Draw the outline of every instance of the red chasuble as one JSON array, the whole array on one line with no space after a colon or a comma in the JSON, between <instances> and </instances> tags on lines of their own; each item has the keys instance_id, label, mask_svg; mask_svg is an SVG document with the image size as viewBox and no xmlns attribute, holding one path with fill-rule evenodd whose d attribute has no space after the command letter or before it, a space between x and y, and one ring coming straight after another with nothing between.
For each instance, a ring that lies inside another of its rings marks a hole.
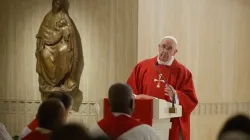
<instances>
[{"instance_id":1,"label":"red chasuble","mask_svg":"<svg viewBox=\"0 0 250 140\"><path fill-rule=\"evenodd\" d=\"M35 130L38 126L38 121L36 117L27 127L32 131L36 131Z\"/></svg>"},{"instance_id":2,"label":"red chasuble","mask_svg":"<svg viewBox=\"0 0 250 140\"><path fill-rule=\"evenodd\" d=\"M33 121L24 128L19 136L20 139L26 136L30 133L34 131L35 131L35 130L38 126L38 120L35 118Z\"/></svg>"},{"instance_id":3,"label":"red chasuble","mask_svg":"<svg viewBox=\"0 0 250 140\"><path fill-rule=\"evenodd\" d=\"M113 115L108 115L110 116L106 117L98 122L99 127L102 129L111 140L115 140L121 136L123 134L129 130L133 128L142 124L138 121L128 116L124 115L120 115L116 117Z\"/></svg>"},{"instance_id":4,"label":"red chasuble","mask_svg":"<svg viewBox=\"0 0 250 140\"><path fill-rule=\"evenodd\" d=\"M169 85L170 85L176 90L179 101L179 103L182 107L182 117L178 118L172 118L172 127L170 130L170 140L179 140L180 130L183 136L183 140L190 140L190 115L196 106L198 102L196 95L191 73L187 68L175 60L174 60L171 66L163 65L158 65L158 69L159 71L167 81ZM156 71L155 65L158 57L153 57L155 58L147 59L137 64L129 78L127 82L133 90L135 94L139 95L140 94L144 94L156 97L161 99L165 99L166 101L170 102L169 96L166 96L164 92L165 86L163 79Z\"/></svg>"},{"instance_id":5,"label":"red chasuble","mask_svg":"<svg viewBox=\"0 0 250 140\"><path fill-rule=\"evenodd\" d=\"M50 135L50 133L42 134L42 133L38 131L34 131L30 133L28 135L22 139L23 140L50 140L51 133Z\"/></svg>"}]
</instances>

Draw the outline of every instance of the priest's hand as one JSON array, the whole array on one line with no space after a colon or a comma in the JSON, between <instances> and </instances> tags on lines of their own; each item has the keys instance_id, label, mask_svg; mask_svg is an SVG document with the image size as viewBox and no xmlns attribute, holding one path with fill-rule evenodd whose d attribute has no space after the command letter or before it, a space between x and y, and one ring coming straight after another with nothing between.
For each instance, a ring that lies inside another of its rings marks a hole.
<instances>
[{"instance_id":1,"label":"priest's hand","mask_svg":"<svg viewBox=\"0 0 250 140\"><path fill-rule=\"evenodd\" d=\"M176 92L174 88L170 85L168 86L167 84L165 87L165 91L164 89L166 95L170 97L171 99L173 97ZM172 91L173 91L173 92L172 93Z\"/></svg>"},{"instance_id":2,"label":"priest's hand","mask_svg":"<svg viewBox=\"0 0 250 140\"><path fill-rule=\"evenodd\" d=\"M139 95L138 95L134 98L137 99L155 99L155 97L147 95L141 94Z\"/></svg>"}]
</instances>

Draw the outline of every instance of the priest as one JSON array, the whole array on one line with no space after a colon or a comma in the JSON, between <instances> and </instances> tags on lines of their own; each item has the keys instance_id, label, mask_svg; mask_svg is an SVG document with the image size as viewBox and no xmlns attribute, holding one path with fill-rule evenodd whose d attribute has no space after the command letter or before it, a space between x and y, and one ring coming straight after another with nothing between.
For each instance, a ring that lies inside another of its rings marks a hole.
<instances>
[{"instance_id":1,"label":"priest","mask_svg":"<svg viewBox=\"0 0 250 140\"><path fill-rule=\"evenodd\" d=\"M134 107L134 100L132 92L132 90L127 84L117 83L111 86L108 93L109 105L110 103L110 109L112 113L112 115L106 116L96 124L94 124L90 127L89 131L92 137L95 138L101 137L105 138L109 138L111 140L160 140L159 136L158 136L153 128L148 125L144 124L137 120L133 118L132 118L131 114L133 113Z\"/></svg>"},{"instance_id":2,"label":"priest","mask_svg":"<svg viewBox=\"0 0 250 140\"><path fill-rule=\"evenodd\" d=\"M172 128L170 129L170 133L169 140L190 140L190 115L196 106L198 102L194 86L191 72L183 65L176 60L174 56L178 51L178 44L177 39L172 36L165 36L162 40L158 47L158 55L152 58L147 59L140 62L136 65L127 81L128 85L130 85L133 90L134 94L136 98L144 98L149 99L158 98L163 99L169 102L173 100L176 104L180 104L182 107L182 117L172 119Z\"/></svg>"}]
</instances>

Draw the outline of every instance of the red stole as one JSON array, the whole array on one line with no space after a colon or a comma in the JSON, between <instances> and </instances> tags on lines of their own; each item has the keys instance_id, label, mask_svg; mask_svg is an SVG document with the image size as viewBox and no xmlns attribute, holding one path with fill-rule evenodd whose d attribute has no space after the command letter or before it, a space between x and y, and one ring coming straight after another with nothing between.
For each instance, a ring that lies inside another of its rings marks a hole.
<instances>
[{"instance_id":1,"label":"red stole","mask_svg":"<svg viewBox=\"0 0 250 140\"><path fill-rule=\"evenodd\" d=\"M38 131L34 131L30 133L28 135L22 139L23 140L50 140L51 133L50 135L50 133L42 134L42 133Z\"/></svg>"},{"instance_id":2,"label":"red stole","mask_svg":"<svg viewBox=\"0 0 250 140\"><path fill-rule=\"evenodd\" d=\"M121 136L123 134L129 130L133 128L142 124L142 123L126 115L121 115L116 117L113 115L109 115L111 116L106 117L98 122L99 127L102 129L111 140L115 140Z\"/></svg>"},{"instance_id":3,"label":"red stole","mask_svg":"<svg viewBox=\"0 0 250 140\"><path fill-rule=\"evenodd\" d=\"M32 131L36 131L35 130L38 126L38 121L36 117L27 127Z\"/></svg>"}]
</instances>

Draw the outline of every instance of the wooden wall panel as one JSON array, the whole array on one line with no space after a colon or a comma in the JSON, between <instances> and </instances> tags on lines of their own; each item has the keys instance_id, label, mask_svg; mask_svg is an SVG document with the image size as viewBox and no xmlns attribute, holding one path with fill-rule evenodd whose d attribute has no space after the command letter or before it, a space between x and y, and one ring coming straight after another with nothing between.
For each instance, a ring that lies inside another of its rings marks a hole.
<instances>
[{"instance_id":1,"label":"wooden wall panel","mask_svg":"<svg viewBox=\"0 0 250 140\"><path fill-rule=\"evenodd\" d=\"M250 82L250 67L246 63L250 58L248 54L249 50L247 37L250 35L250 27L248 26L250 22L250 9L249 11L250 2L241 0L242 1L214 0L193 0L189 1L181 0L168 0L146 1L140 0L139 5L138 44L138 61L150 57L157 55L157 46L163 36L170 35L175 36L179 42L179 52L176 57L191 70L194 76L199 99L202 102L216 102L239 101L249 101L250 97L247 92L247 86Z\"/></svg>"}]
</instances>

